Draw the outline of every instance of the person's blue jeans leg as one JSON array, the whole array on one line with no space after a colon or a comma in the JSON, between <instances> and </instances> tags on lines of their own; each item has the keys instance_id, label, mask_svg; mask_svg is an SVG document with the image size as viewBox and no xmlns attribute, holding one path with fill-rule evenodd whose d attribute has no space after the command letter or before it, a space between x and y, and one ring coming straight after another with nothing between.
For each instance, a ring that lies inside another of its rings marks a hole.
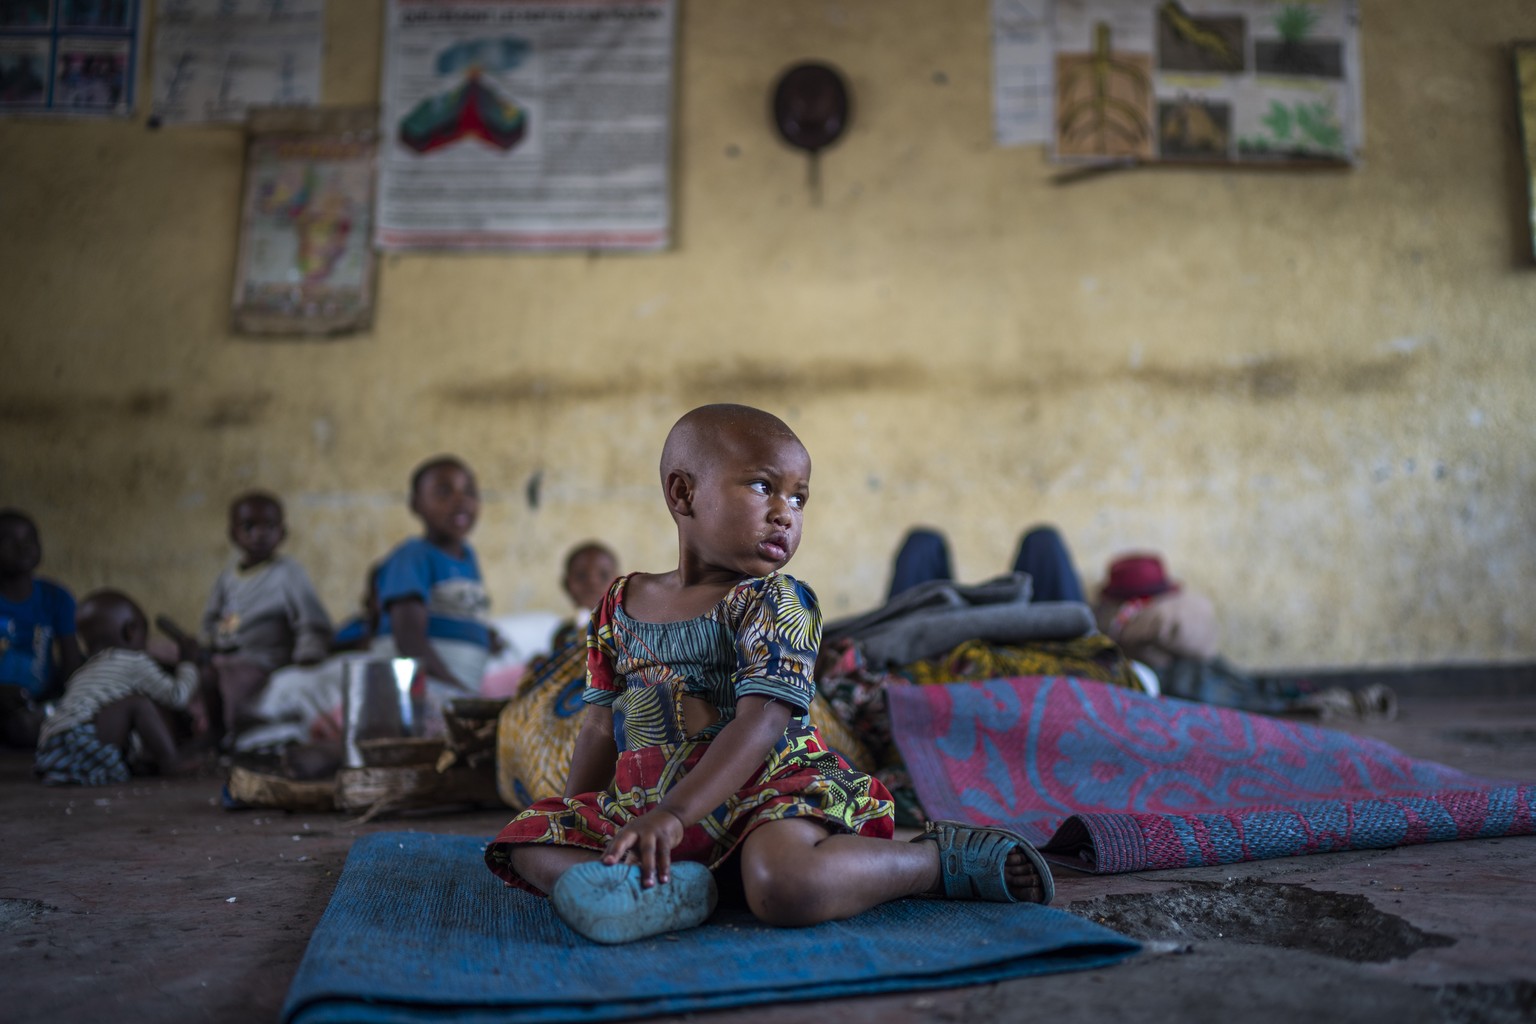
<instances>
[{"instance_id":1,"label":"person's blue jeans leg","mask_svg":"<svg viewBox=\"0 0 1536 1024\"><path fill-rule=\"evenodd\" d=\"M909 531L895 557L888 599L916 585L933 580L952 580L948 547L943 535L933 530L919 528Z\"/></svg>"},{"instance_id":2,"label":"person's blue jeans leg","mask_svg":"<svg viewBox=\"0 0 1536 1024\"><path fill-rule=\"evenodd\" d=\"M1058 531L1053 527L1041 526L1032 529L1023 535L1013 568L1015 572L1026 572L1032 580L1031 601L1084 601L1082 586L1069 553Z\"/></svg>"}]
</instances>

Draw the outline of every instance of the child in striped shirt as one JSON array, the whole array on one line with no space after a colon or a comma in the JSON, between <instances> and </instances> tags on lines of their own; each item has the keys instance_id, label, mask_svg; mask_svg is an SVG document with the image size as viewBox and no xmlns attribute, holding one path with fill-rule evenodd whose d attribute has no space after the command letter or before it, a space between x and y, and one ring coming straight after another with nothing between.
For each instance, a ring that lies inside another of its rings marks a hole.
<instances>
[{"instance_id":1,"label":"child in striped shirt","mask_svg":"<svg viewBox=\"0 0 1536 1024\"><path fill-rule=\"evenodd\" d=\"M90 595L78 606L77 627L90 658L73 675L55 711L43 722L33 771L46 784L104 785L127 782L131 776L128 758L133 736L138 736L144 757L163 774L172 774L187 768L160 707L184 709L199 689L195 644L183 642L174 676L145 654L148 623L138 605L119 591L101 590Z\"/></svg>"}]
</instances>

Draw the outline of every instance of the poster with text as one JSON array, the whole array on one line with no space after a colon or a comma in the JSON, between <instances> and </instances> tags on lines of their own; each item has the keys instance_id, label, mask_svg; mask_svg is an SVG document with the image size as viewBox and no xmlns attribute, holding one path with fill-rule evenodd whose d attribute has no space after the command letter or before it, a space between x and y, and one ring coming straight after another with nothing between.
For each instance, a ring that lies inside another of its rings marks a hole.
<instances>
[{"instance_id":1,"label":"poster with text","mask_svg":"<svg viewBox=\"0 0 1536 1024\"><path fill-rule=\"evenodd\" d=\"M1055 57L1053 72L1053 154L1058 160L1089 162L1187 162L1348 165L1358 161L1363 137L1357 4L1351 0L1056 0L1051 27Z\"/></svg>"},{"instance_id":2,"label":"poster with text","mask_svg":"<svg viewBox=\"0 0 1536 1024\"><path fill-rule=\"evenodd\" d=\"M0 0L0 114L55 114L76 117L125 117L133 114L142 12L137 0Z\"/></svg>"},{"instance_id":3,"label":"poster with text","mask_svg":"<svg viewBox=\"0 0 1536 1024\"><path fill-rule=\"evenodd\" d=\"M377 242L387 249L495 248L529 250L578 249L659 250L669 245L671 126L675 28L674 0L389 0L384 45Z\"/></svg>"},{"instance_id":4,"label":"poster with text","mask_svg":"<svg viewBox=\"0 0 1536 1024\"><path fill-rule=\"evenodd\" d=\"M313 106L320 102L325 0L162 0L157 9L151 114L161 124L240 124L249 108L269 106Z\"/></svg>"},{"instance_id":5,"label":"poster with text","mask_svg":"<svg viewBox=\"0 0 1536 1024\"><path fill-rule=\"evenodd\" d=\"M1007 146L1046 142L1051 138L1050 98L1053 49L1049 18L1050 0L991 0L990 12L993 49L993 100L994 136L998 145Z\"/></svg>"}]
</instances>

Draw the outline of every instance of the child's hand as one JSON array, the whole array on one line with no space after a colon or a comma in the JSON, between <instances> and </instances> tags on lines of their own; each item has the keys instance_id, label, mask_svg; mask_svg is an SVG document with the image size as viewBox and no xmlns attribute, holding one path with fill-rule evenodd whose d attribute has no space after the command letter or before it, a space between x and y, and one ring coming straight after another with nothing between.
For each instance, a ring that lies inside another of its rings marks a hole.
<instances>
[{"instance_id":1,"label":"child's hand","mask_svg":"<svg viewBox=\"0 0 1536 1024\"><path fill-rule=\"evenodd\" d=\"M181 658L179 649L176 644L165 637L159 636L151 636L146 639L145 652L158 664L170 670L174 670Z\"/></svg>"},{"instance_id":2,"label":"child's hand","mask_svg":"<svg viewBox=\"0 0 1536 1024\"><path fill-rule=\"evenodd\" d=\"M632 820L616 833L602 859L605 864L615 864L637 858L640 862L642 886L646 888L670 881L670 851L681 842L685 831L684 823L677 815L658 806L645 814Z\"/></svg>"},{"instance_id":3,"label":"child's hand","mask_svg":"<svg viewBox=\"0 0 1536 1024\"><path fill-rule=\"evenodd\" d=\"M203 697L199 694L191 699L188 704L186 710L191 719L193 735L200 736L206 735L210 731L211 723L209 712Z\"/></svg>"},{"instance_id":4,"label":"child's hand","mask_svg":"<svg viewBox=\"0 0 1536 1024\"><path fill-rule=\"evenodd\" d=\"M177 644L179 660L185 662L189 662L200 667L210 664L210 658L206 650L195 641L187 637L177 638Z\"/></svg>"}]
</instances>

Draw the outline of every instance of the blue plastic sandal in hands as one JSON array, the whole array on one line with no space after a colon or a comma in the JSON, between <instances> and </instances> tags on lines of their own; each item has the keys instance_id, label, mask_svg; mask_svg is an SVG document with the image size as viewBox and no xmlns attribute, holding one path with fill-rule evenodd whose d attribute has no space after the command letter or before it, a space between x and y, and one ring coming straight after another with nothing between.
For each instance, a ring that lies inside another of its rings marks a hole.
<instances>
[{"instance_id":1,"label":"blue plastic sandal in hands","mask_svg":"<svg viewBox=\"0 0 1536 1024\"><path fill-rule=\"evenodd\" d=\"M672 862L669 882L643 889L639 865L607 865L594 861L578 864L561 875L549 897L558 916L575 931L593 941L608 944L625 943L702 924L716 908L718 896L713 875L705 865L694 862Z\"/></svg>"},{"instance_id":2,"label":"blue plastic sandal in hands","mask_svg":"<svg viewBox=\"0 0 1536 1024\"><path fill-rule=\"evenodd\" d=\"M976 826L954 821L925 822L925 832L911 842L934 841L938 846L943 892L947 898L982 900L997 902L1021 902L1009 889L1005 872L1007 858L1016 849L1026 858L1039 882L1041 896L1038 903L1049 904L1054 896L1054 882L1048 866L1039 853L1023 836L1009 829L991 826Z\"/></svg>"}]
</instances>

